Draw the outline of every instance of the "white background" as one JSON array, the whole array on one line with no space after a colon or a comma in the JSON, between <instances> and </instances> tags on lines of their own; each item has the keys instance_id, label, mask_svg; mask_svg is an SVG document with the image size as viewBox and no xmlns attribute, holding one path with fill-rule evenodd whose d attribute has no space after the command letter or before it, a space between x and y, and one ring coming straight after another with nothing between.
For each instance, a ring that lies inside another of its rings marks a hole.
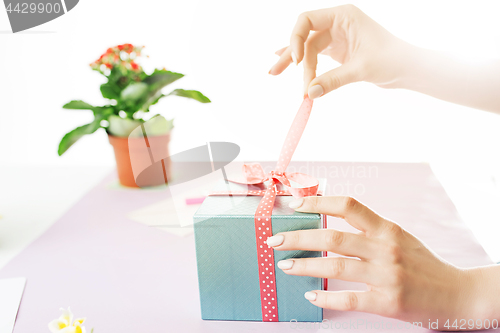
<instances>
[{"instance_id":1,"label":"white background","mask_svg":"<svg viewBox=\"0 0 500 333\"><path fill-rule=\"evenodd\" d=\"M62 157L56 156L58 142L66 132L91 120L91 111L63 110L61 106L71 99L82 99L93 104L104 103L98 88L105 79L87 66L110 46L125 43L145 45L150 58L141 64L148 70L159 67L183 73L187 76L167 88L198 89L214 102L203 104L177 97L168 97L152 108L152 112L176 118L171 147L173 153L212 141L232 141L242 148L240 160L275 160L302 97L302 66L291 67L278 77L269 76L268 71L277 59L273 52L287 44L297 16L304 11L344 4L340 1L169 1L82 0L72 11L57 19L23 33L11 34L6 12L0 9L0 167L51 168L92 166L111 168L114 164L112 150L103 130L82 139ZM498 191L491 181L500 176L500 116L440 101L417 93L400 90L385 90L366 83L357 83L342 88L316 101L311 119L294 158L299 160L431 162L464 217L492 257L500 259L500 247L496 245L499 232ZM351 1L398 37L419 46L446 51L471 61L477 58L500 58L500 3L495 1L376 1ZM325 57L320 59L319 72L325 72L338 64ZM274 130L263 134L262 127L274 126Z\"/></svg>"}]
</instances>

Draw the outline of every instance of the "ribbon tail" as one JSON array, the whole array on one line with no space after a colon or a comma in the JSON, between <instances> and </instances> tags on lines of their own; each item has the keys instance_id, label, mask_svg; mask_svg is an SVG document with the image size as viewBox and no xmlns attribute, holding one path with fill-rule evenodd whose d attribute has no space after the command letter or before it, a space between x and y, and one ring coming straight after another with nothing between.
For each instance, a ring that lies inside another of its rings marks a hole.
<instances>
[{"instance_id":1,"label":"ribbon tail","mask_svg":"<svg viewBox=\"0 0 500 333\"><path fill-rule=\"evenodd\" d=\"M307 123L312 109L313 101L307 97L306 97L300 107L296 115L289 131L286 138L279 156L278 162L275 171L277 173L284 173L289 164L299 142Z\"/></svg>"},{"instance_id":2,"label":"ribbon tail","mask_svg":"<svg viewBox=\"0 0 500 333\"><path fill-rule=\"evenodd\" d=\"M294 198L300 198L308 196L316 196L318 192L319 186L319 181L314 177L301 173L285 173L285 177L287 180L287 184L283 182L283 184L291 194ZM300 187L295 187L291 185L289 181L292 181L300 185Z\"/></svg>"},{"instance_id":3,"label":"ribbon tail","mask_svg":"<svg viewBox=\"0 0 500 333\"><path fill-rule=\"evenodd\" d=\"M276 286L274 259L274 250L267 245L267 238L273 235L272 230L272 212L276 196L276 185L273 179L264 196L261 200L255 214L254 219L257 249L259 272L259 278L261 301L262 321L279 321L278 314L278 310Z\"/></svg>"},{"instance_id":4,"label":"ribbon tail","mask_svg":"<svg viewBox=\"0 0 500 333\"><path fill-rule=\"evenodd\" d=\"M247 185L252 185L263 184L266 177L262 167L259 163L249 163L247 164L243 164L242 169L243 177L239 176L231 175L228 178L228 180L235 183Z\"/></svg>"}]
</instances>

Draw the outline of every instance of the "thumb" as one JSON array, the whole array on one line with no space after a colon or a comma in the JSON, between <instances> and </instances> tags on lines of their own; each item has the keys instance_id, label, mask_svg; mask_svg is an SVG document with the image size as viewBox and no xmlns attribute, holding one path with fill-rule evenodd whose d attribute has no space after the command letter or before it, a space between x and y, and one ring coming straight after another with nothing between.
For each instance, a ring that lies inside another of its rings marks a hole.
<instances>
[{"instance_id":1,"label":"thumb","mask_svg":"<svg viewBox=\"0 0 500 333\"><path fill-rule=\"evenodd\" d=\"M347 84L355 82L360 81L359 68L360 66L355 63L349 62L344 64L332 70L331 70L312 80L308 88L308 94L310 99L314 99L324 95L338 88Z\"/></svg>"}]
</instances>

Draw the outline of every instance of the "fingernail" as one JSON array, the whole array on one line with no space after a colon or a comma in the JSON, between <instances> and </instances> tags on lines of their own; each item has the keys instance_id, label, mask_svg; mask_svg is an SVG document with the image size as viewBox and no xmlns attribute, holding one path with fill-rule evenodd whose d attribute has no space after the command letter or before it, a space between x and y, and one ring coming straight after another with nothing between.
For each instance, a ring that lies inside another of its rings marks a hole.
<instances>
[{"instance_id":1,"label":"fingernail","mask_svg":"<svg viewBox=\"0 0 500 333\"><path fill-rule=\"evenodd\" d=\"M269 237L267 240L267 245L274 247L282 244L284 240L284 236L282 235L274 235L276 236Z\"/></svg>"},{"instance_id":2,"label":"fingernail","mask_svg":"<svg viewBox=\"0 0 500 333\"><path fill-rule=\"evenodd\" d=\"M282 260L277 263L278 268L282 269L283 270L287 270L292 268L294 263L294 261L292 260Z\"/></svg>"},{"instance_id":3,"label":"fingernail","mask_svg":"<svg viewBox=\"0 0 500 333\"><path fill-rule=\"evenodd\" d=\"M315 301L317 297L317 294L314 292L306 292L304 295L305 298L310 301Z\"/></svg>"},{"instance_id":4,"label":"fingernail","mask_svg":"<svg viewBox=\"0 0 500 333\"><path fill-rule=\"evenodd\" d=\"M294 51L292 51L291 54L292 60L295 65L298 65L297 57Z\"/></svg>"},{"instance_id":5,"label":"fingernail","mask_svg":"<svg viewBox=\"0 0 500 333\"><path fill-rule=\"evenodd\" d=\"M271 74L272 70L273 72L274 66L269 70L268 74Z\"/></svg>"},{"instance_id":6,"label":"fingernail","mask_svg":"<svg viewBox=\"0 0 500 333\"><path fill-rule=\"evenodd\" d=\"M324 91L321 85L314 85L308 89L308 94L310 99L314 99L320 97L323 93Z\"/></svg>"},{"instance_id":7,"label":"fingernail","mask_svg":"<svg viewBox=\"0 0 500 333\"><path fill-rule=\"evenodd\" d=\"M300 207L300 205L301 207L304 201L304 198L300 198L295 200L294 200L289 203L289 207L293 209L296 209Z\"/></svg>"}]
</instances>

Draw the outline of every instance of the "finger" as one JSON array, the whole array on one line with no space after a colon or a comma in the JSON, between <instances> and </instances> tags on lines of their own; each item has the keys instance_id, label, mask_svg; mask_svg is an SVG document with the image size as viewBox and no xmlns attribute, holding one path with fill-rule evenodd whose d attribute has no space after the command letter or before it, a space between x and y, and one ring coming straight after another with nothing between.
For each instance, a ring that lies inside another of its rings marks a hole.
<instances>
[{"instance_id":1,"label":"finger","mask_svg":"<svg viewBox=\"0 0 500 333\"><path fill-rule=\"evenodd\" d=\"M338 6L337 8L323 9L302 13L298 18L290 39L290 45L292 50L295 54L297 61L298 62L302 61L304 54L304 46L311 30L318 31L326 30L332 27L334 22L335 16L339 10Z\"/></svg>"},{"instance_id":2,"label":"finger","mask_svg":"<svg viewBox=\"0 0 500 333\"><path fill-rule=\"evenodd\" d=\"M328 309L344 311L358 311L378 314L384 306L384 297L378 291L335 291L331 292L315 290L304 294L305 298L309 300L313 304L319 307Z\"/></svg>"},{"instance_id":3,"label":"finger","mask_svg":"<svg viewBox=\"0 0 500 333\"><path fill-rule=\"evenodd\" d=\"M295 200L290 203L290 207L300 212L315 213L330 215L335 217L339 217L345 220L355 228L364 232L369 236L373 236L378 234L385 227L388 222L369 208L364 205L352 197L344 196L310 196Z\"/></svg>"},{"instance_id":4,"label":"finger","mask_svg":"<svg viewBox=\"0 0 500 333\"><path fill-rule=\"evenodd\" d=\"M375 240L367 238L366 236L330 229L310 229L308 230L299 230L279 233L267 239L267 244L277 250L284 251L296 250L317 251L329 251L346 256L357 257L364 259L369 259L374 258L378 248L378 244Z\"/></svg>"},{"instance_id":5,"label":"finger","mask_svg":"<svg viewBox=\"0 0 500 333\"><path fill-rule=\"evenodd\" d=\"M348 62L316 78L311 81L308 88L308 92L309 98L314 99L324 95L338 88L347 84L355 82L360 81L361 76L361 72L360 67L356 62Z\"/></svg>"},{"instance_id":6,"label":"finger","mask_svg":"<svg viewBox=\"0 0 500 333\"><path fill-rule=\"evenodd\" d=\"M276 55L281 56L281 54L289 47L287 46L285 47L284 47L275 52Z\"/></svg>"},{"instance_id":7,"label":"finger","mask_svg":"<svg viewBox=\"0 0 500 333\"><path fill-rule=\"evenodd\" d=\"M271 69L268 74L276 75L280 74L289 66L292 61L291 56L291 48L287 47L283 52L280 57L280 58L277 62Z\"/></svg>"},{"instance_id":8,"label":"finger","mask_svg":"<svg viewBox=\"0 0 500 333\"><path fill-rule=\"evenodd\" d=\"M345 281L358 282L366 283L372 285L376 285L378 273L376 275L374 266L368 262L355 259L344 258L338 257L340 258L316 258L294 259L281 260L277 264L278 268L282 269L283 272L289 275L304 276L309 276L323 278L328 278L337 279Z\"/></svg>"},{"instance_id":9,"label":"finger","mask_svg":"<svg viewBox=\"0 0 500 333\"><path fill-rule=\"evenodd\" d=\"M304 70L304 94L308 93L308 88L311 81L316 77L317 59L318 54L323 50L330 44L331 40L331 36L329 30L325 30L323 31L314 33L313 35L309 37L306 43L304 54L304 60L303 64Z\"/></svg>"}]
</instances>

